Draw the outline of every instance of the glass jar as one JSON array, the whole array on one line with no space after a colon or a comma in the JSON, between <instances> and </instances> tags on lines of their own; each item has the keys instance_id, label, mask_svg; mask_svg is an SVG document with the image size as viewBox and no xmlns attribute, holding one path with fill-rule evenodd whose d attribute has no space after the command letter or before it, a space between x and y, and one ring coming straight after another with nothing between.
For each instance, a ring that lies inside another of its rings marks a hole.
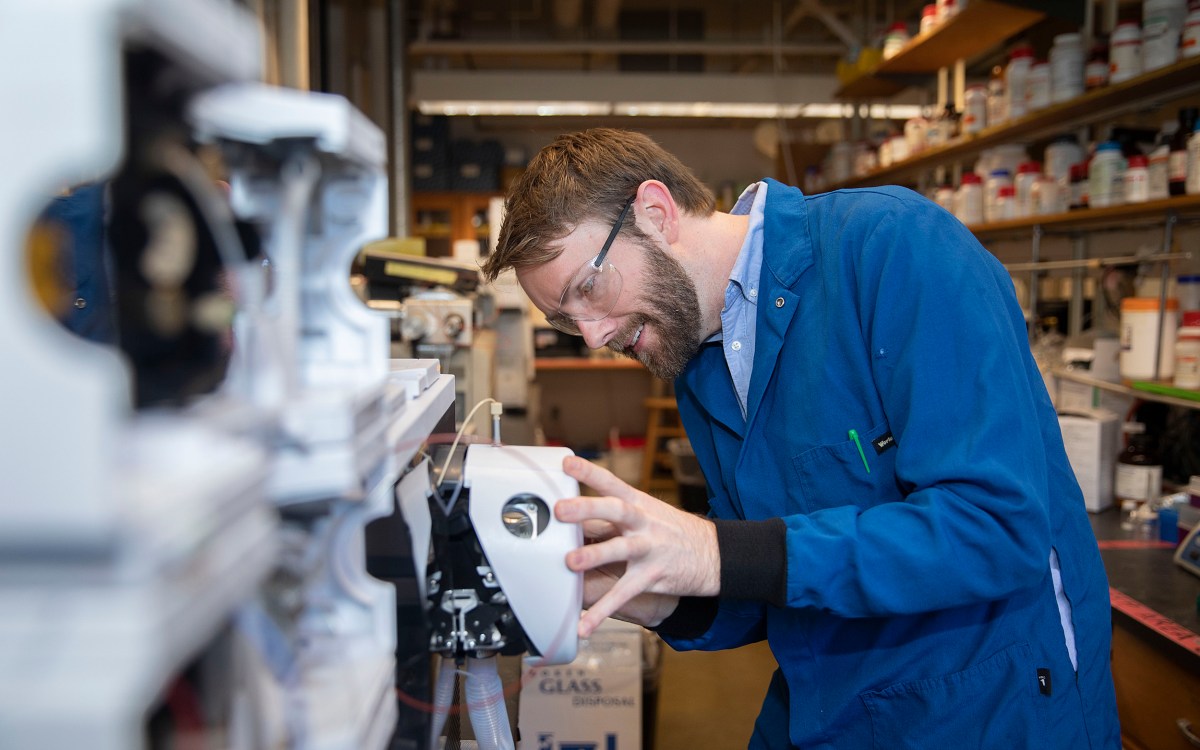
<instances>
[{"instance_id":1,"label":"glass jar","mask_svg":"<svg viewBox=\"0 0 1200 750\"><path fill-rule=\"evenodd\" d=\"M1162 492L1162 461L1145 431L1145 426L1140 423L1127 423L1122 430L1126 433L1127 445L1117 457L1114 492L1123 512L1122 526L1132 531L1138 508L1159 498Z\"/></svg>"},{"instance_id":2,"label":"glass jar","mask_svg":"<svg viewBox=\"0 0 1200 750\"><path fill-rule=\"evenodd\" d=\"M1179 110L1179 125L1171 140L1168 158L1168 188L1171 196L1185 195L1186 191L1188 170L1188 144L1200 118L1200 111L1195 107L1186 107Z\"/></svg>"},{"instance_id":3,"label":"glass jar","mask_svg":"<svg viewBox=\"0 0 1200 750\"><path fill-rule=\"evenodd\" d=\"M1198 122L1188 142L1187 157L1186 194L1191 195L1200 194L1200 122Z\"/></svg>"}]
</instances>

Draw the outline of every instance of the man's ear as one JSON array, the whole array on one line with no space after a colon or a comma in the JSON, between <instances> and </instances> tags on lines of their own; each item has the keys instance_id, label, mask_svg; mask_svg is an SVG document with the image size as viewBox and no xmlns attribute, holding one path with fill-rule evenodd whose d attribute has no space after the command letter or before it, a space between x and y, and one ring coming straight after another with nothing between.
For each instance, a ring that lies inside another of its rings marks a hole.
<instances>
[{"instance_id":1,"label":"man's ear","mask_svg":"<svg viewBox=\"0 0 1200 750\"><path fill-rule=\"evenodd\" d=\"M639 188L635 203L640 227L649 233L657 233L670 245L678 240L680 212L668 187L658 180L646 180Z\"/></svg>"}]
</instances>

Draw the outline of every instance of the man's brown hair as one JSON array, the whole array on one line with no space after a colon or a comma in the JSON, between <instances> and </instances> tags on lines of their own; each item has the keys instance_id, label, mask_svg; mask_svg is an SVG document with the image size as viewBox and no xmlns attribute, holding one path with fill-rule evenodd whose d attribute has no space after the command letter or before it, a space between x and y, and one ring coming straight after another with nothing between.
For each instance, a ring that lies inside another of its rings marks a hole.
<instances>
[{"instance_id":1,"label":"man's brown hair","mask_svg":"<svg viewBox=\"0 0 1200 750\"><path fill-rule=\"evenodd\" d=\"M647 136L632 131L598 128L560 136L539 152L509 190L497 246L481 268L489 281L509 267L520 269L550 261L563 250L555 244L582 223L592 219L609 224L615 222L623 206L644 181L654 179L665 184L684 214L708 216L716 209L713 194L685 165ZM645 235L637 228L632 210L627 217L622 230L640 240Z\"/></svg>"}]
</instances>

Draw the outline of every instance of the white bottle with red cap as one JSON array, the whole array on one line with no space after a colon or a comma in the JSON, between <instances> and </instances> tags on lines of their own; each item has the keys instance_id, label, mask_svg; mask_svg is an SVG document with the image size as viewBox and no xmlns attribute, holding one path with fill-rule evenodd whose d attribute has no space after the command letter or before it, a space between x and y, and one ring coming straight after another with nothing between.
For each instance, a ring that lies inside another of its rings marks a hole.
<instances>
[{"instance_id":1,"label":"white bottle with red cap","mask_svg":"<svg viewBox=\"0 0 1200 750\"><path fill-rule=\"evenodd\" d=\"M1180 46L1180 53L1183 58L1189 58L1200 54L1200 4L1193 3L1185 20Z\"/></svg>"},{"instance_id":2,"label":"white bottle with red cap","mask_svg":"<svg viewBox=\"0 0 1200 750\"><path fill-rule=\"evenodd\" d=\"M1025 115L1027 111L1027 97L1028 79L1034 60L1033 48L1028 45L1020 45L1011 52L1010 59L1005 70L1005 91L1007 115L1009 119L1016 119Z\"/></svg>"},{"instance_id":3,"label":"white bottle with red cap","mask_svg":"<svg viewBox=\"0 0 1200 750\"><path fill-rule=\"evenodd\" d=\"M939 22L938 10L936 4L928 4L923 7L919 28L919 34L925 34L930 33L935 29Z\"/></svg>"},{"instance_id":4,"label":"white bottle with red cap","mask_svg":"<svg viewBox=\"0 0 1200 750\"><path fill-rule=\"evenodd\" d=\"M1018 167L1015 182L1015 209L1014 213L1016 218L1024 218L1034 215L1035 211L1033 190L1036 183L1042 175L1041 163L1034 161L1021 162Z\"/></svg>"},{"instance_id":5,"label":"white bottle with red cap","mask_svg":"<svg viewBox=\"0 0 1200 750\"><path fill-rule=\"evenodd\" d=\"M1150 196L1149 189L1149 179L1148 160L1146 156L1138 154L1128 158L1124 178L1124 199L1126 203L1138 203L1148 201Z\"/></svg>"},{"instance_id":6,"label":"white bottle with red cap","mask_svg":"<svg viewBox=\"0 0 1200 750\"><path fill-rule=\"evenodd\" d=\"M955 197L955 215L963 223L967 225L980 224L984 219L984 193L982 181L979 175L973 172L965 172L962 176L961 184Z\"/></svg>"},{"instance_id":7,"label":"white bottle with red cap","mask_svg":"<svg viewBox=\"0 0 1200 750\"><path fill-rule=\"evenodd\" d=\"M886 60L894 56L910 42L910 37L906 22L900 21L896 21L891 26L885 37L882 52L882 58Z\"/></svg>"},{"instance_id":8,"label":"white bottle with red cap","mask_svg":"<svg viewBox=\"0 0 1200 750\"><path fill-rule=\"evenodd\" d=\"M1119 24L1112 34L1110 42L1110 84L1116 84L1126 81L1138 76L1142 73L1142 33L1137 21L1126 21Z\"/></svg>"}]
</instances>

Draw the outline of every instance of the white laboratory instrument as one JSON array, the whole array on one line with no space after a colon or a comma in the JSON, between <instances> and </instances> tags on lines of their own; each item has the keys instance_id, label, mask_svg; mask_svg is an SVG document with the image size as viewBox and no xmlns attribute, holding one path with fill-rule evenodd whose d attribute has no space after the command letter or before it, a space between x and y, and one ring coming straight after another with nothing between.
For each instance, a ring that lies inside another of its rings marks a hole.
<instances>
[{"instance_id":1,"label":"white laboratory instrument","mask_svg":"<svg viewBox=\"0 0 1200 750\"><path fill-rule=\"evenodd\" d=\"M265 578L277 550L274 515L266 499L269 459L261 443L183 410L133 410L133 367L117 353L76 339L60 328L33 301L24 266L25 234L47 197L82 175L110 174L121 162L141 157L130 148L130 129L160 133L168 151L175 103L222 81L246 80L258 75L258 31L252 15L229 2L182 0L59 0L8 5L0 29L0 98L22 104L5 119L0 154L6 166L0 185L0 343L10 364L0 372L0 468L5 488L0 499L0 731L5 748L139 748L153 735L149 723L185 694L179 677L225 630L231 616ZM235 675L211 678L208 692L186 696L189 708L229 686ZM156 97L130 99L131 93L168 81Z\"/></svg>"},{"instance_id":2,"label":"white laboratory instrument","mask_svg":"<svg viewBox=\"0 0 1200 750\"><path fill-rule=\"evenodd\" d=\"M431 635L407 536L384 539L398 564L372 568L371 528L396 517L397 501L420 498L430 529L415 535L416 559L445 571L458 563L442 548L428 461L412 465L435 432L454 429L455 383L433 360L389 360L388 321L356 298L348 282L350 263L363 244L386 233L385 136L342 98L259 86L259 34L255 18L230 0L58 0L15 4L0 28L0 96L23 103L0 140L7 175L0 182L0 343L14 365L1 370L0 471L0 743L6 748L136 750L212 736L229 748L367 749L386 747L404 722L429 725L429 714L405 717L396 699L398 680L427 672ZM567 549L580 544L577 528L538 518L558 497L579 491L559 470L561 453L473 446L458 517L501 586L486 587L485 598L514 623L502 629L514 654L529 645L551 660L573 653L581 581L562 564ZM75 339L37 308L23 266L25 235L45 197L84 174L111 177L112 214L108 237L115 260L120 352ZM220 146L232 176L228 199L198 168L196 142ZM519 484L522 498L504 512L536 521L528 539L509 535L503 510ZM485 656L491 649L455 635L449 652ZM220 328L236 306L231 343ZM412 611L398 593L412 577ZM397 635L421 633L415 646Z\"/></svg>"}]
</instances>

